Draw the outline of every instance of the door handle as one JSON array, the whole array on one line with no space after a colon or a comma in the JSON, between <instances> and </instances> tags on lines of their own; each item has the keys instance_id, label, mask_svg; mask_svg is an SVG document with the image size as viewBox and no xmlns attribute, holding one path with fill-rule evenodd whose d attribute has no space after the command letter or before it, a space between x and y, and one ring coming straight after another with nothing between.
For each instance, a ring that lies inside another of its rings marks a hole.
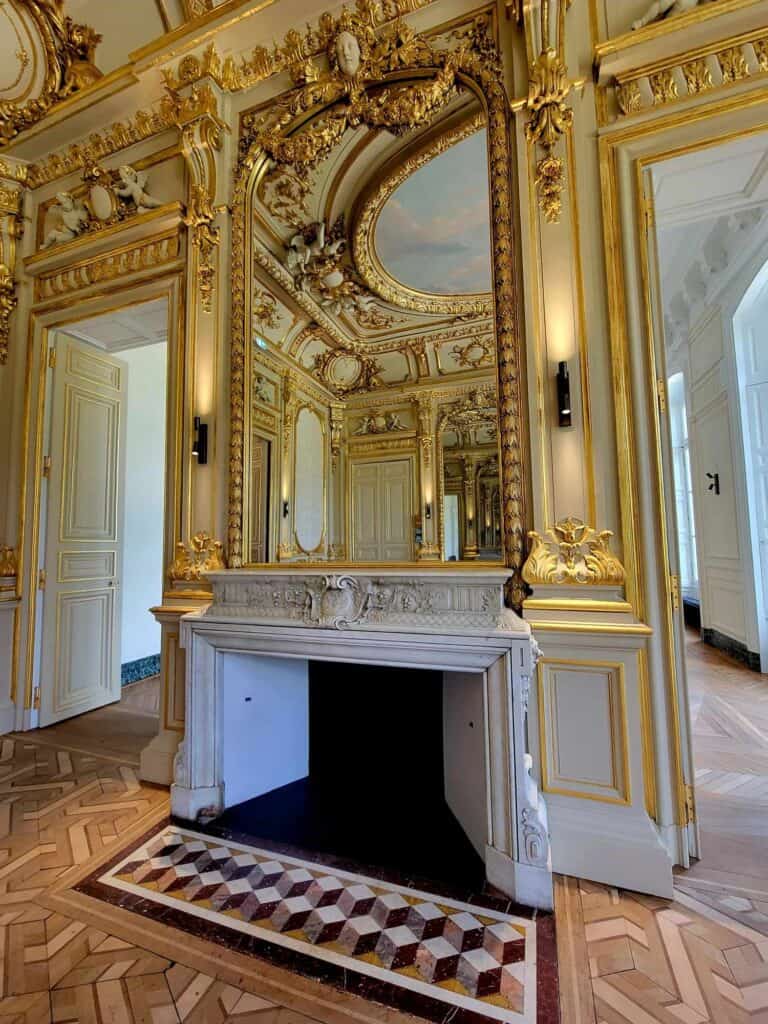
<instances>
[{"instance_id":1,"label":"door handle","mask_svg":"<svg viewBox=\"0 0 768 1024\"><path fill-rule=\"evenodd\" d=\"M720 481L718 472L712 473L707 472L706 475L707 479L711 481L708 486L708 491L714 492L715 496L720 496Z\"/></svg>"}]
</instances>

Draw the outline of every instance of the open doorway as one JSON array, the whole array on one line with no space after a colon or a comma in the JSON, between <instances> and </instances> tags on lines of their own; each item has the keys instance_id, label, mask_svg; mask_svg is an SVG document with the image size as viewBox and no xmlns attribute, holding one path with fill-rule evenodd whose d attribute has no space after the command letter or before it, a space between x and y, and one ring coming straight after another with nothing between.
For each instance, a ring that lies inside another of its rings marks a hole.
<instances>
[{"instance_id":1,"label":"open doorway","mask_svg":"<svg viewBox=\"0 0 768 1024\"><path fill-rule=\"evenodd\" d=\"M41 564L45 582L39 627L40 726L52 727L75 746L109 744L111 752L137 754L157 732L159 694L160 628L149 611L162 596L166 443L168 300L162 297L77 322L51 333L47 402L45 477L41 503Z\"/></svg>"},{"instance_id":2,"label":"open doorway","mask_svg":"<svg viewBox=\"0 0 768 1024\"><path fill-rule=\"evenodd\" d=\"M661 449L673 605L677 605L676 631L682 719L690 720L698 830L690 852L697 859L677 883L724 912L750 919L754 901L768 897L768 862L765 857L768 798L768 535L768 134L757 134L663 160L646 170L645 195L653 203L648 258L659 404Z\"/></svg>"}]
</instances>

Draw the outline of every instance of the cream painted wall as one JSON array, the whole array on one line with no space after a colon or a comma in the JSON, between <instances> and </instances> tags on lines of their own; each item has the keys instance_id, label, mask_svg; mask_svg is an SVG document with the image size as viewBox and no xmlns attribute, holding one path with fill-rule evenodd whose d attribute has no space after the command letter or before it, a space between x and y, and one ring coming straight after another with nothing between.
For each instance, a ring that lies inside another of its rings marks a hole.
<instances>
[{"instance_id":1,"label":"cream painted wall","mask_svg":"<svg viewBox=\"0 0 768 1024\"><path fill-rule=\"evenodd\" d=\"M161 603L163 564L163 522L167 344L161 343L122 351L120 356L128 365L126 481L122 594L122 663L160 654L160 626L147 609Z\"/></svg>"}]
</instances>

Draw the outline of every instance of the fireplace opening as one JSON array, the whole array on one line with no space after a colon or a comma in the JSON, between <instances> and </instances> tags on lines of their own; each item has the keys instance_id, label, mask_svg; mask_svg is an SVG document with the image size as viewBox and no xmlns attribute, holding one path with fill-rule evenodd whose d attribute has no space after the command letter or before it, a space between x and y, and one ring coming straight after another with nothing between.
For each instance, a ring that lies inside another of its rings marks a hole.
<instances>
[{"instance_id":1,"label":"fireplace opening","mask_svg":"<svg viewBox=\"0 0 768 1024\"><path fill-rule=\"evenodd\" d=\"M422 885L436 882L470 891L481 888L485 880L486 811L483 692L481 675L326 662L267 659L275 670L248 675L250 680L232 693L224 755L232 743L251 743L249 752L238 760L240 778L233 779L234 763L225 773L229 807L206 828L218 835L258 845L259 841L298 856L320 858L340 868L381 876L400 883ZM287 757L291 767L274 772L253 760L260 749L277 764ZM243 800L244 791L260 794Z\"/></svg>"}]
</instances>

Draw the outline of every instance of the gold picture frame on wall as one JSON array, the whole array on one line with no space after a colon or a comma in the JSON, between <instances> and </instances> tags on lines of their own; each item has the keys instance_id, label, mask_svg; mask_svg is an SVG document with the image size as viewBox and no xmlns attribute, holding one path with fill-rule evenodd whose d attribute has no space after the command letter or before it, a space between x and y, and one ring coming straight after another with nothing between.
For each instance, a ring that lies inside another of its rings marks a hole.
<instances>
[{"instance_id":1,"label":"gold picture frame on wall","mask_svg":"<svg viewBox=\"0 0 768 1024\"><path fill-rule=\"evenodd\" d=\"M416 33L401 19L359 4L352 13L345 8L338 18L323 14L304 52L328 55L327 70L322 70L308 57L291 70L297 85L259 117L242 119L233 200L231 385L228 538L229 565L235 569L244 565L244 537L249 425L249 332L252 316L249 283L252 257L251 207L262 178L275 163L306 172L331 152L348 127L360 125L400 132L426 124L457 87L470 91L481 103L487 124L494 316L497 354L503 526L505 561L510 570L510 598L519 608L526 590L521 575L525 554L526 517L522 372L523 364L515 280L517 244L514 232L512 192L513 172L508 99L502 65L493 35L493 15L488 12L443 35L441 44ZM340 43L342 36L355 41L346 56Z\"/></svg>"}]
</instances>

